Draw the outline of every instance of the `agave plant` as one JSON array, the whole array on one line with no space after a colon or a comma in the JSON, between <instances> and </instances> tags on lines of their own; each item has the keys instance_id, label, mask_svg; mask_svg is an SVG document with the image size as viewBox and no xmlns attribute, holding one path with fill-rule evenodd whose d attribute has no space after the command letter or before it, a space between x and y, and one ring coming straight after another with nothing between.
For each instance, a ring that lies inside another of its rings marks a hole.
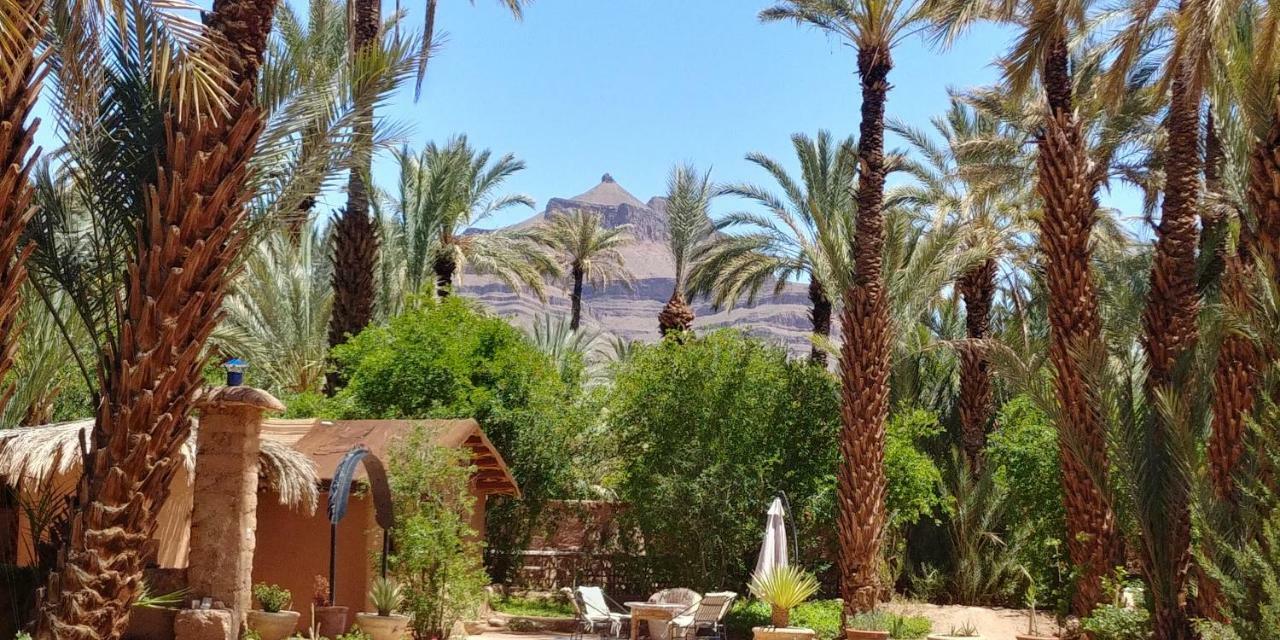
<instances>
[{"instance_id":1,"label":"agave plant","mask_svg":"<svg viewBox=\"0 0 1280 640\"><path fill-rule=\"evenodd\" d=\"M797 567L779 565L761 574L754 575L749 586L751 593L771 606L772 624L776 627L788 627L791 610L805 602L817 592L819 586L815 576Z\"/></svg>"}]
</instances>

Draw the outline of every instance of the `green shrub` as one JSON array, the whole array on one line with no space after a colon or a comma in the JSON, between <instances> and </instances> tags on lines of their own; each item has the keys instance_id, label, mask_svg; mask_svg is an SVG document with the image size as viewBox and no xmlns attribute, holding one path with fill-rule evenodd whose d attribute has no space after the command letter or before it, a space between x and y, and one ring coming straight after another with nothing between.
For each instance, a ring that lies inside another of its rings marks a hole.
<instances>
[{"instance_id":1,"label":"green shrub","mask_svg":"<svg viewBox=\"0 0 1280 640\"><path fill-rule=\"evenodd\" d=\"M281 586L264 583L258 583L252 586L252 595L259 603L263 611L273 613L287 609L292 601L292 593Z\"/></svg>"},{"instance_id":2,"label":"green shrub","mask_svg":"<svg viewBox=\"0 0 1280 640\"><path fill-rule=\"evenodd\" d=\"M941 471L931 457L922 451L920 444L944 431L935 414L925 410L904 408L891 415L887 425L884 458L887 486L886 507L891 515L890 526L897 527L913 524L925 517L936 516L944 505Z\"/></svg>"},{"instance_id":3,"label":"green shrub","mask_svg":"<svg viewBox=\"0 0 1280 640\"><path fill-rule=\"evenodd\" d=\"M464 451L434 445L431 434L419 427L397 443L388 456L388 474L395 510L395 551L387 560L401 587L402 607L412 617L411 628L416 639L448 639L456 622L474 615L483 600L486 580L480 561L480 548L467 519L475 502L468 489L472 469Z\"/></svg>"},{"instance_id":4,"label":"green shrub","mask_svg":"<svg viewBox=\"0 0 1280 640\"><path fill-rule=\"evenodd\" d=\"M809 601L793 609L791 616L791 626L809 628L815 630L818 640L838 640L844 636L840 626L841 612L841 601L837 599ZM744 599L736 602L727 615L724 622L728 635L734 640L747 640L752 638L752 627L770 626L771 614L770 606L761 601L753 599Z\"/></svg>"},{"instance_id":5,"label":"green shrub","mask_svg":"<svg viewBox=\"0 0 1280 640\"><path fill-rule=\"evenodd\" d=\"M1083 628L1094 635L1097 640L1148 640L1152 635L1150 613L1144 608L1129 609L1108 604L1100 606L1087 618L1082 621Z\"/></svg>"},{"instance_id":6,"label":"green shrub","mask_svg":"<svg viewBox=\"0 0 1280 640\"><path fill-rule=\"evenodd\" d=\"M535 598L515 596L502 596L490 600L490 605L495 611L516 616L543 617L573 617L574 613L572 606L566 602L549 598Z\"/></svg>"}]
</instances>

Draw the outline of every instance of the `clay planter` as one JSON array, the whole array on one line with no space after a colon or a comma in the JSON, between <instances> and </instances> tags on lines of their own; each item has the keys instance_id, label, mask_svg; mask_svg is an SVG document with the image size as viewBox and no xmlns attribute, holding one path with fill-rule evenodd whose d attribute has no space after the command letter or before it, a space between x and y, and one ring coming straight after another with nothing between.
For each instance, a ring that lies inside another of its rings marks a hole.
<instances>
[{"instance_id":1,"label":"clay planter","mask_svg":"<svg viewBox=\"0 0 1280 640\"><path fill-rule=\"evenodd\" d=\"M752 629L753 635L753 640L814 640L816 637L816 633L813 629L793 627L778 627L770 626L768 627L755 627Z\"/></svg>"},{"instance_id":2,"label":"clay planter","mask_svg":"<svg viewBox=\"0 0 1280 640\"><path fill-rule=\"evenodd\" d=\"M357 613L355 617L356 626L374 640L401 640L410 620L409 616L397 615L380 616L374 613Z\"/></svg>"},{"instance_id":3,"label":"clay planter","mask_svg":"<svg viewBox=\"0 0 1280 640\"><path fill-rule=\"evenodd\" d=\"M262 640L282 640L294 634L301 614L295 611L267 612L259 610L249 610L246 620L248 627L259 634Z\"/></svg>"},{"instance_id":4,"label":"clay planter","mask_svg":"<svg viewBox=\"0 0 1280 640\"><path fill-rule=\"evenodd\" d=\"M1032 635L1030 634L1016 634L1016 640L1059 640L1057 636Z\"/></svg>"},{"instance_id":5,"label":"clay planter","mask_svg":"<svg viewBox=\"0 0 1280 640\"><path fill-rule=\"evenodd\" d=\"M880 631L864 630L845 628L846 640L886 640L890 637L888 631Z\"/></svg>"},{"instance_id":6,"label":"clay planter","mask_svg":"<svg viewBox=\"0 0 1280 640\"><path fill-rule=\"evenodd\" d=\"M344 634L349 628L348 619L350 607L342 606L313 607L314 623L320 636L327 638L335 638L339 635Z\"/></svg>"},{"instance_id":7,"label":"clay planter","mask_svg":"<svg viewBox=\"0 0 1280 640\"><path fill-rule=\"evenodd\" d=\"M934 634L928 636L928 640L983 640L981 636L955 636L947 634Z\"/></svg>"}]
</instances>

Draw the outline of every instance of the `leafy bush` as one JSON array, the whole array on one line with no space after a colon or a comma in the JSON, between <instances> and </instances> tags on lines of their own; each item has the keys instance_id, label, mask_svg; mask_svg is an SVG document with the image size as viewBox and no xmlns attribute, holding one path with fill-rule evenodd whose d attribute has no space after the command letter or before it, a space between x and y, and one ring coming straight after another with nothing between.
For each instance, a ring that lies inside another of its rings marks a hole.
<instances>
[{"instance_id":1,"label":"leafy bush","mask_svg":"<svg viewBox=\"0 0 1280 640\"><path fill-rule=\"evenodd\" d=\"M818 640L837 640L844 636L840 626L841 614L841 601L837 599L810 601L800 605L792 611L791 620L792 626L814 629ZM771 622L771 610L769 605L759 600L750 599L737 601L725 618L724 624L729 635L733 640L746 640L752 638L752 627L769 626Z\"/></svg>"},{"instance_id":2,"label":"leafy bush","mask_svg":"<svg viewBox=\"0 0 1280 640\"><path fill-rule=\"evenodd\" d=\"M664 555L652 558L661 578L696 589L734 588L739 591L752 570L767 507L779 490L787 492L800 531L801 553L807 557L826 557L825 541L831 529L831 505L838 425L836 382L826 371L802 361L790 361L783 349L732 331L717 331L701 337L636 347L630 359L621 364L607 402L607 415L618 442L621 465L619 497L631 505L626 519L642 533L646 547Z\"/></svg>"},{"instance_id":3,"label":"leafy bush","mask_svg":"<svg viewBox=\"0 0 1280 640\"><path fill-rule=\"evenodd\" d=\"M573 617L574 613L572 606L566 602L548 598L537 598L514 596L502 596L490 600L490 606L496 611L511 615L533 617Z\"/></svg>"},{"instance_id":4,"label":"leafy bush","mask_svg":"<svg viewBox=\"0 0 1280 640\"><path fill-rule=\"evenodd\" d=\"M937 515L944 505L942 491L942 474L933 459L921 450L921 443L943 432L935 414L921 409L904 409L891 415L887 425L884 459L887 484L886 507L891 515L890 525L895 527L912 524L923 518Z\"/></svg>"},{"instance_id":5,"label":"leafy bush","mask_svg":"<svg viewBox=\"0 0 1280 640\"><path fill-rule=\"evenodd\" d=\"M1071 574L1070 562L1066 554L1065 525L1057 433L1049 418L1036 407L1033 400L1025 396L1017 396L1002 406L995 421L1001 426L991 434L985 453L988 468L992 470L997 490L1004 496L1006 519L1011 526L1009 537L1017 540L1015 558L1031 575L1038 589L1038 599L1051 608L1060 608L1066 604Z\"/></svg>"},{"instance_id":6,"label":"leafy bush","mask_svg":"<svg viewBox=\"0 0 1280 640\"><path fill-rule=\"evenodd\" d=\"M456 621L473 615L483 600L483 588L487 581L479 561L480 549L467 518L475 503L468 488L472 470L463 451L436 446L425 429L419 428L396 444L388 456L389 464L388 474L395 510L394 536L397 543L394 552L388 559L391 570L401 584L402 606L412 616L411 629L417 640L448 639Z\"/></svg>"},{"instance_id":7,"label":"leafy bush","mask_svg":"<svg viewBox=\"0 0 1280 640\"><path fill-rule=\"evenodd\" d=\"M1144 608L1129 609L1108 604L1100 606L1087 618L1082 621L1083 628L1092 634L1096 640L1146 640L1151 637L1152 629L1149 612Z\"/></svg>"},{"instance_id":8,"label":"leafy bush","mask_svg":"<svg viewBox=\"0 0 1280 640\"><path fill-rule=\"evenodd\" d=\"M348 384L335 398L315 410L333 418L476 418L508 464L523 493L522 501L497 496L488 504L489 546L503 552L524 547L532 523L549 497L570 497L575 467L590 470L593 465L574 465L574 439L594 417L594 411L578 402L579 387L566 381L558 367L505 320L486 314L462 298L452 297L440 302L428 300L411 307L382 326L369 327L332 354ZM497 567L496 579L502 579L506 567Z\"/></svg>"},{"instance_id":9,"label":"leafy bush","mask_svg":"<svg viewBox=\"0 0 1280 640\"><path fill-rule=\"evenodd\" d=\"M281 586L264 583L258 583L252 586L252 595L259 603L263 611L273 613L287 609L292 601L292 593Z\"/></svg>"}]
</instances>

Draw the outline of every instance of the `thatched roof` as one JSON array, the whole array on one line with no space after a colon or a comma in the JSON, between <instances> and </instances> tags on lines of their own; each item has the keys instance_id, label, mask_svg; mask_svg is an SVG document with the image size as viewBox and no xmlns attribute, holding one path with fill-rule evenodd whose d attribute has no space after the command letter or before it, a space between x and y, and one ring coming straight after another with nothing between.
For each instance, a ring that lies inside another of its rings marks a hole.
<instances>
[{"instance_id":1,"label":"thatched roof","mask_svg":"<svg viewBox=\"0 0 1280 640\"><path fill-rule=\"evenodd\" d=\"M39 486L51 478L79 473L81 465L81 440L91 444L92 419L48 425L0 430L0 480L16 488L20 484L34 483ZM261 440L260 473L268 488L277 493L281 504L296 509L301 508L313 513L318 500L319 478L315 463L306 455L285 444L265 438ZM180 450L187 483L194 477L195 449L195 431Z\"/></svg>"}]
</instances>

